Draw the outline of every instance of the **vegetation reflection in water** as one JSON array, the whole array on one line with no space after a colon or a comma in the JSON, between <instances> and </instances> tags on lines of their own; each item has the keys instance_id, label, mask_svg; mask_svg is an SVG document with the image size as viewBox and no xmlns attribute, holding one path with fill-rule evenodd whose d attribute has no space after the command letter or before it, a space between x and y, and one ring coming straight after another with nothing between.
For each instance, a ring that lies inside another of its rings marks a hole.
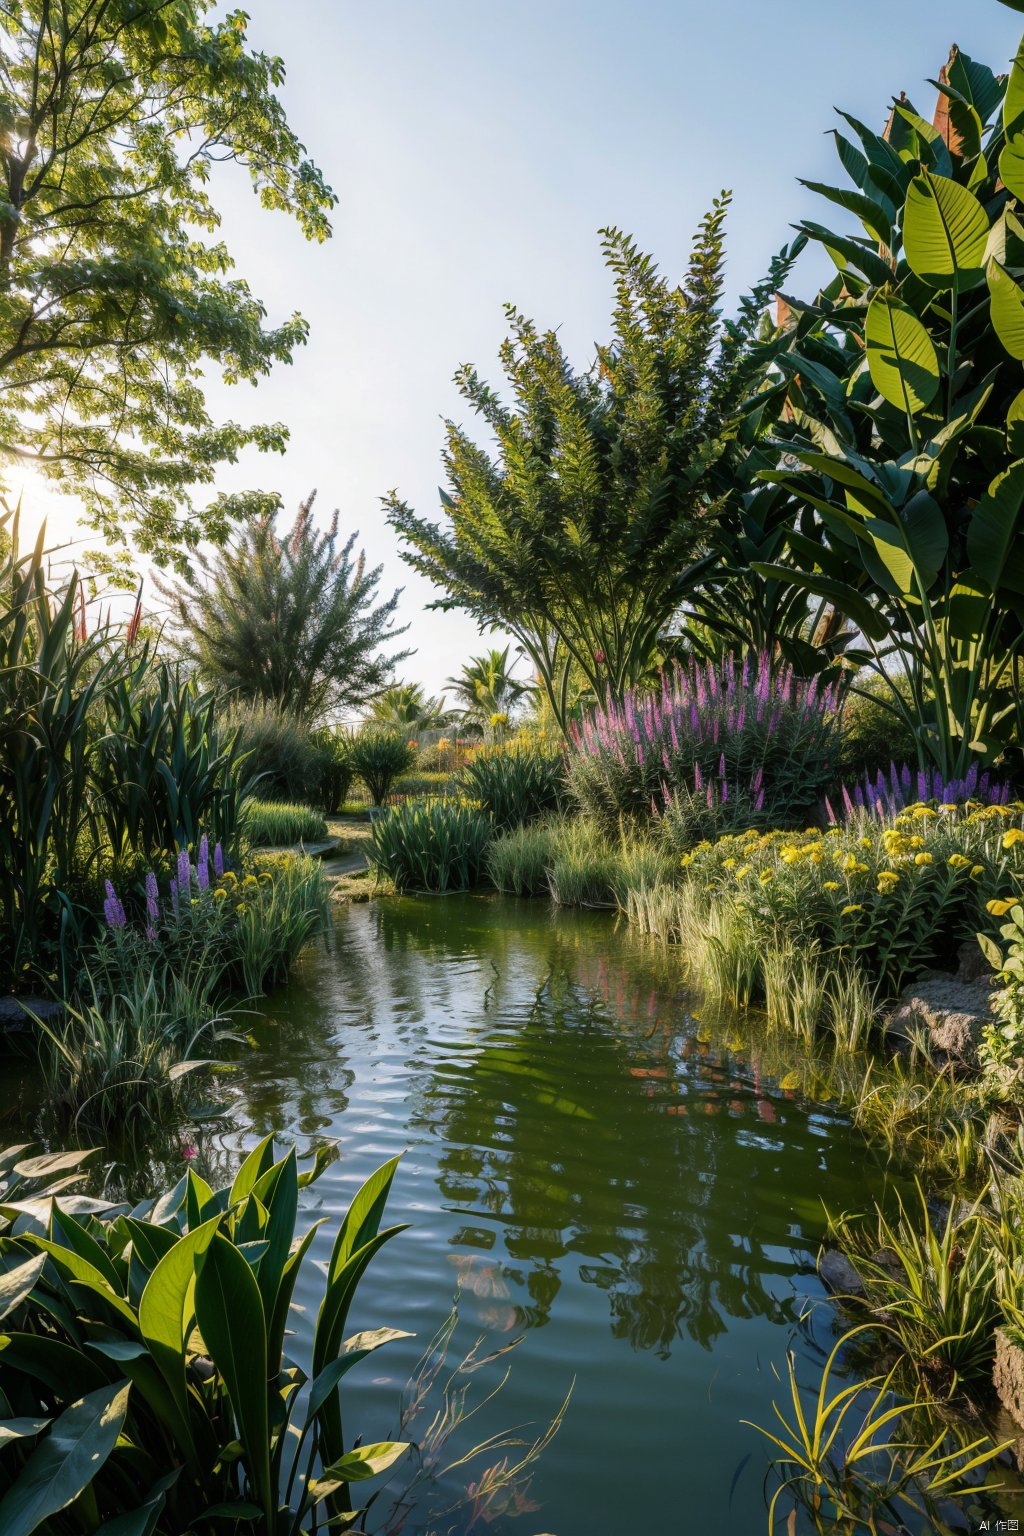
<instances>
[{"instance_id":1,"label":"vegetation reflection in water","mask_svg":"<svg viewBox=\"0 0 1024 1536\"><path fill-rule=\"evenodd\" d=\"M458 1359L483 1335L485 1353L523 1336L506 1387L451 1443L459 1451L510 1425L547 1426L575 1382L566 1418L517 1503L487 1528L512 1535L597 1536L622 1530L679 1533L725 1523L745 1535L765 1528L766 1444L741 1418L768 1424L787 1347L794 1346L809 1385L834 1338L831 1307L806 1308L822 1294L813 1263L824 1228L823 1204L848 1211L883 1193L887 1175L838 1107L800 1094L809 1069L792 1046L751 1046L750 1030L708 1025L691 1011L672 953L637 939L610 916L497 898L394 899L339 910L330 945L308 951L290 988L273 996L251 1021L256 1050L242 1051L227 1078L228 1113L164 1159L156 1147L140 1181L154 1188L178 1175L184 1150L212 1183L230 1178L243 1148L272 1130L286 1143L337 1137L341 1155L304 1199L329 1230L363 1178L387 1156L405 1151L389 1205L389 1220L412 1225L378 1260L357 1329L384 1315L417 1337L394 1344L383 1374L358 1383L356 1413L366 1441L394 1434L400 1393L457 1295L460 1321L449 1359ZM422 1489L404 1536L485 1528L483 1521L437 1519L484 1469L486 1459ZM313 1265L299 1282L295 1353L308 1348L319 1276ZM481 1398L504 1373L505 1359L476 1373L472 1391Z\"/></svg>"},{"instance_id":2,"label":"vegetation reflection in water","mask_svg":"<svg viewBox=\"0 0 1024 1536\"><path fill-rule=\"evenodd\" d=\"M329 1215L380 1157L408 1147L392 1197L391 1218L413 1228L378 1265L374 1303L419 1337L395 1348L390 1373L367 1388L359 1422L373 1439L394 1429L397 1392L457 1292L463 1353L482 1331L490 1349L525 1333L506 1388L473 1425L465 1444L513 1423L547 1423L576 1379L566 1420L535 1471L529 1497L539 1511L497 1521L491 1529L582 1536L620 1529L680 1532L727 1519L741 1532L763 1530L765 1447L741 1417L767 1422L787 1344L817 1355L832 1342L829 1308L797 1326L808 1301L821 1296L813 1261L823 1229L822 1201L847 1210L883 1189L884 1175L837 1108L805 1103L773 1057L771 1075L745 1043L714 1034L693 1017L670 956L633 938L606 914L564 913L539 904L457 896L341 909L330 953L310 952L297 981L254 1029L261 1049L238 1062L231 1131L201 1145L201 1157L232 1162L240 1142L273 1129L285 1137L338 1136L342 1155L318 1186ZM407 1532L448 1530L420 1513ZM647 1455L621 1460L625 1445L647 1445ZM455 1488L438 1490L439 1508Z\"/></svg>"}]
</instances>

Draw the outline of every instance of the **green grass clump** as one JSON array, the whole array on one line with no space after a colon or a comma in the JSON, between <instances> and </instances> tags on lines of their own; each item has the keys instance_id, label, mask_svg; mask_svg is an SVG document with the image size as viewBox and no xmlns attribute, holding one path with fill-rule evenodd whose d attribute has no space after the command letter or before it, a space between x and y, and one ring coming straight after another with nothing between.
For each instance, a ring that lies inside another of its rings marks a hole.
<instances>
[{"instance_id":1,"label":"green grass clump","mask_svg":"<svg viewBox=\"0 0 1024 1536\"><path fill-rule=\"evenodd\" d=\"M627 909L630 893L655 889L672 875L674 863L657 844L621 826L617 836L608 834L598 821L586 819L561 822L555 836L548 881L553 899L560 905Z\"/></svg>"},{"instance_id":2,"label":"green grass clump","mask_svg":"<svg viewBox=\"0 0 1024 1536\"><path fill-rule=\"evenodd\" d=\"M493 830L489 817L468 803L450 798L425 802L405 801L392 806L372 822L368 855L372 868L391 879L396 889L439 893L469 889L479 884L484 874Z\"/></svg>"},{"instance_id":3,"label":"green grass clump","mask_svg":"<svg viewBox=\"0 0 1024 1536\"><path fill-rule=\"evenodd\" d=\"M323 841L327 836L327 826L323 816L319 811L303 804L272 801L252 800L247 803L243 816L243 828L250 842L257 847L289 846L294 844Z\"/></svg>"},{"instance_id":4,"label":"green grass clump","mask_svg":"<svg viewBox=\"0 0 1024 1536\"><path fill-rule=\"evenodd\" d=\"M533 823L520 826L495 838L488 849L487 864L488 875L497 890L505 894L526 897L549 895L548 871L556 842L556 830L551 824Z\"/></svg>"},{"instance_id":5,"label":"green grass clump","mask_svg":"<svg viewBox=\"0 0 1024 1536\"><path fill-rule=\"evenodd\" d=\"M511 830L525 823L558 811L567 796L564 762L561 755L517 746L509 749L498 749L482 753L465 766L460 775L464 792L490 814L495 826L503 830Z\"/></svg>"}]
</instances>

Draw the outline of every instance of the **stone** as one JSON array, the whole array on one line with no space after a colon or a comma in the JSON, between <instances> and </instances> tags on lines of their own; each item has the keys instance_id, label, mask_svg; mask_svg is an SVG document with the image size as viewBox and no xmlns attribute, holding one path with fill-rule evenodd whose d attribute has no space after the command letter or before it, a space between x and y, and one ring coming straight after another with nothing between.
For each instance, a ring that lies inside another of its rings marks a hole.
<instances>
[{"instance_id":1,"label":"stone","mask_svg":"<svg viewBox=\"0 0 1024 1536\"><path fill-rule=\"evenodd\" d=\"M973 1069L979 1066L977 1050L983 1026L991 1020L990 1002L991 990L985 982L969 982L949 974L930 976L916 981L906 989L900 1002L887 1021L887 1029L896 1036L911 1040L918 1031L924 1035L931 1049L944 1055L955 1063Z\"/></svg>"},{"instance_id":2,"label":"stone","mask_svg":"<svg viewBox=\"0 0 1024 1536\"><path fill-rule=\"evenodd\" d=\"M0 1035L14 1035L29 1034L35 1025L24 1009L29 1009L48 1024L60 1023L64 1010L63 1005L54 999L28 996L23 998L9 996L0 998Z\"/></svg>"},{"instance_id":3,"label":"stone","mask_svg":"<svg viewBox=\"0 0 1024 1536\"><path fill-rule=\"evenodd\" d=\"M1024 1348L1013 1342L1006 1329L998 1328L995 1333L995 1356L993 1368L993 1384L1000 1401L1017 1426L1024 1428Z\"/></svg>"},{"instance_id":4,"label":"stone","mask_svg":"<svg viewBox=\"0 0 1024 1536\"><path fill-rule=\"evenodd\" d=\"M848 1257L838 1250L827 1250L822 1255L818 1264L818 1270L821 1280L833 1294L841 1296L864 1296L864 1286L856 1269Z\"/></svg>"},{"instance_id":5,"label":"stone","mask_svg":"<svg viewBox=\"0 0 1024 1536\"><path fill-rule=\"evenodd\" d=\"M957 975L960 980L967 982L979 982L987 980L991 974L991 967L985 957L976 939L962 941L958 950L958 966Z\"/></svg>"}]
</instances>

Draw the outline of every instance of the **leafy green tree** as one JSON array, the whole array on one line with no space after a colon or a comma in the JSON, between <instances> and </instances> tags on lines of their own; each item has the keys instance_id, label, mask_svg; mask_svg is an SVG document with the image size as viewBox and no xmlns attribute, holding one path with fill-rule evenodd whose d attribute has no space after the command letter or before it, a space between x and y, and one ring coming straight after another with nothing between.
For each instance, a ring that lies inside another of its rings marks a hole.
<instances>
[{"instance_id":1,"label":"leafy green tree","mask_svg":"<svg viewBox=\"0 0 1024 1536\"><path fill-rule=\"evenodd\" d=\"M292 529L278 537L273 513L243 527L229 545L211 554L197 554L193 573L176 584L157 580L158 588L170 603L177 642L183 655L205 680L244 703L271 705L313 726L359 706L385 687L394 667L410 652L387 652L385 646L405 631L392 624L401 590L382 602L377 601L381 567L367 570L364 553L354 554L356 532L341 542L336 511L326 531L318 531L311 518L315 493L302 503Z\"/></svg>"},{"instance_id":2,"label":"leafy green tree","mask_svg":"<svg viewBox=\"0 0 1024 1536\"><path fill-rule=\"evenodd\" d=\"M471 658L458 675L448 678L447 682L460 706L465 720L480 727L486 737L491 730L491 720L497 716L510 717L521 699L533 691L530 685L514 678L511 674L509 655L511 647L507 646L502 650L493 648L483 655Z\"/></svg>"},{"instance_id":3,"label":"leafy green tree","mask_svg":"<svg viewBox=\"0 0 1024 1536\"><path fill-rule=\"evenodd\" d=\"M932 122L921 117L905 97L895 102L883 135L846 116L857 143L836 132L837 149L854 188L812 184L813 191L858 218L863 231L846 235L808 220L803 231L830 253L838 273L813 302L790 301L798 319L772 360L789 383L777 435L786 457L767 477L790 493L798 510L788 537L789 561L754 560L753 570L768 579L799 580L806 591L833 604L859 628L863 645L850 658L871 663L887 690L890 711L917 732L919 752L948 778L963 776L977 752L995 758L1020 741L1021 707L1017 684L1024 648L1024 281L1024 48L1007 80L954 49L938 80L939 105Z\"/></svg>"},{"instance_id":4,"label":"leafy green tree","mask_svg":"<svg viewBox=\"0 0 1024 1536\"><path fill-rule=\"evenodd\" d=\"M444 707L444 699L427 696L423 685L416 683L398 683L386 688L369 702L368 718L379 728L408 735L445 726L451 717Z\"/></svg>"},{"instance_id":5,"label":"leafy green tree","mask_svg":"<svg viewBox=\"0 0 1024 1536\"><path fill-rule=\"evenodd\" d=\"M264 207L291 213L308 239L327 239L333 195L289 126L275 92L285 78L282 61L248 48L243 11L211 18L209 0L12 0L0 9L0 461L34 466L83 499L90 522L114 545L132 532L141 551L186 567L187 553L203 539L223 540L233 517L271 511L279 503L269 493L218 494L203 508L193 505L192 487L210 484L245 445L281 452L288 433L281 424L246 426L212 421L203 396L203 376L212 368L230 382L258 380L306 339L301 316L268 326L264 306L232 271L231 254L215 236L220 220L210 189L214 165L230 161L246 170Z\"/></svg>"},{"instance_id":6,"label":"leafy green tree","mask_svg":"<svg viewBox=\"0 0 1024 1536\"><path fill-rule=\"evenodd\" d=\"M770 278L743 304L738 320L723 327L720 315L726 194L701 224L683 286L671 287L651 260L616 228L602 231L604 255L616 283L612 338L585 373L575 372L554 331L542 332L512 305L505 310L511 332L500 353L512 397L507 404L467 365L456 374L458 389L498 442L495 458L454 422L447 422L445 525L428 521L394 495L387 500L390 520L404 542L403 558L445 592L434 606L466 608L483 626L504 628L520 640L560 723L566 725L571 678L582 675L598 697L620 695L644 673L672 616L715 557L701 555L717 506L716 471L733 432L736 407L753 383L751 347L765 304L788 270L790 253L776 260Z\"/></svg>"}]
</instances>

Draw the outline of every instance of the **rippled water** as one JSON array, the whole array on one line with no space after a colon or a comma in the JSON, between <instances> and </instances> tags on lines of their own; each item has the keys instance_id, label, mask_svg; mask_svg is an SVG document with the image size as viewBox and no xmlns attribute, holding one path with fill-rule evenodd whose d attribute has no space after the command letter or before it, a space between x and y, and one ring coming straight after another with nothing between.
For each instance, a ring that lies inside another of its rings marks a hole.
<instances>
[{"instance_id":1,"label":"rippled water","mask_svg":"<svg viewBox=\"0 0 1024 1536\"><path fill-rule=\"evenodd\" d=\"M740 1536L764 1530L765 1450L744 1416L767 1425L787 1347L815 1348L793 1325L821 1290L813 1270L824 1202L848 1209L882 1187L882 1176L841 1114L797 1100L761 1074L738 1040L734 1051L711 1047L675 980L672 957L635 941L606 914L556 912L546 904L459 897L394 900L339 910L334 944L305 958L298 980L257 1031L259 1049L240 1060L236 1114L210 1155L232 1165L240 1145L272 1129L286 1139L339 1138L341 1157L315 1188L328 1232L360 1181L384 1158L404 1151L388 1214L411 1228L385 1249L360 1297L354 1327L389 1325L415 1331L418 1338L376 1355L351 1396L348 1417L371 1440L394 1431L398 1393L455 1297L461 1317L448 1363L455 1364L482 1334L488 1351L522 1336L501 1394L451 1442L460 1451L501 1427L547 1422L573 1387L562 1428L537 1465L527 1497L539 1509L486 1522L443 1512L495 1457L485 1457L419 1491L406 1536L471 1529L578 1536L727 1530ZM479 1395L501 1378L497 1365L472 1377ZM823 1307L808 1332L826 1341L831 1313ZM310 1267L302 1300L314 1303L320 1274Z\"/></svg>"},{"instance_id":2,"label":"rippled water","mask_svg":"<svg viewBox=\"0 0 1024 1536\"><path fill-rule=\"evenodd\" d=\"M884 1177L840 1111L803 1101L766 1074L741 1038L721 1044L690 1011L672 953L634 938L608 914L557 911L544 902L453 897L404 899L338 909L331 941L306 953L291 987L270 1001L228 1082L228 1116L200 1138L197 1166L213 1183L228 1183L243 1149L269 1130L301 1146L336 1137L341 1156L304 1196L307 1219L327 1218L312 1255L325 1260L340 1216L359 1183L384 1159L402 1152L388 1218L411 1225L375 1259L352 1313L351 1329L392 1325L417 1335L375 1355L350 1376L345 1420L369 1442L395 1432L402 1389L455 1299L460 1318L447 1360L412 1431L419 1438L441 1401L441 1384L479 1338L483 1355L522 1339L512 1352L460 1379L477 1402L509 1375L496 1398L453 1434L439 1463L440 1475L414 1487L404 1536L491 1531L492 1536L671 1536L708 1531L752 1536L765 1530L765 1442L740 1419L769 1424L787 1347L795 1346L809 1381L816 1351L831 1342L832 1309L819 1306L802 1329L797 1320L822 1294L813 1265L823 1227L822 1204L850 1210L881 1191ZM497 1451L446 1473L444 1467L486 1436L525 1423L529 1440L549 1422L572 1387L564 1422L518 1495L522 1514L457 1504L491 1464L522 1450ZM304 1356L323 1275L306 1265L293 1353ZM181 1158L150 1176L177 1178Z\"/></svg>"}]
</instances>

